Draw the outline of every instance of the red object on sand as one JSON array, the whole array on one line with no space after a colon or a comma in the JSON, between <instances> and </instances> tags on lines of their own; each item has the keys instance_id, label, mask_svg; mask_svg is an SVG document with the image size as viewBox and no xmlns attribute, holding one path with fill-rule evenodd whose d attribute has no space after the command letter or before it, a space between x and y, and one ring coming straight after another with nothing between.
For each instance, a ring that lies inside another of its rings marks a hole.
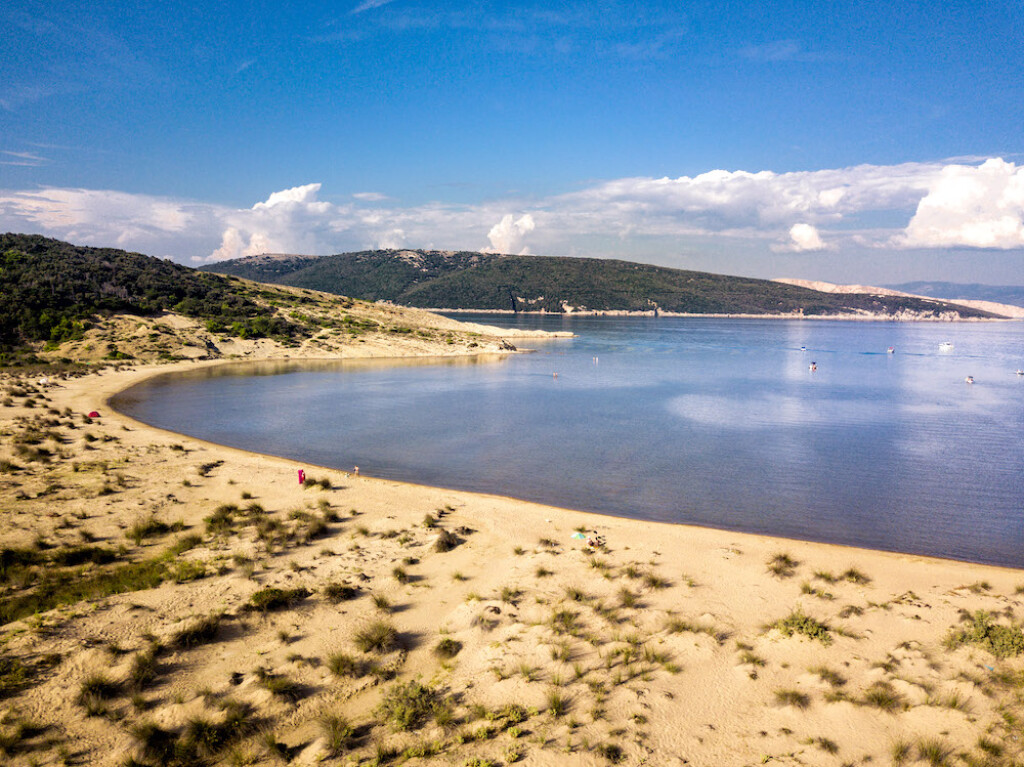
<instances>
[{"instance_id":1,"label":"red object on sand","mask_svg":"<svg viewBox=\"0 0 1024 767\"><path fill-rule=\"evenodd\" d=\"M300 485L305 483L305 473L303 469L299 469L298 472L298 481Z\"/></svg>"},{"instance_id":2,"label":"red object on sand","mask_svg":"<svg viewBox=\"0 0 1024 767\"><path fill-rule=\"evenodd\" d=\"M92 412L89 412L87 417L92 418L99 418L100 416L99 412L95 411L90 411Z\"/></svg>"}]
</instances>

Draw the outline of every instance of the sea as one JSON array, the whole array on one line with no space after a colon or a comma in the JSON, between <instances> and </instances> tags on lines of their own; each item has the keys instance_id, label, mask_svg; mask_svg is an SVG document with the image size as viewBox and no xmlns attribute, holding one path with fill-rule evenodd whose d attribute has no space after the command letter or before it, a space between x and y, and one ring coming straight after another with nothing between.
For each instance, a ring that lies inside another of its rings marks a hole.
<instances>
[{"instance_id":1,"label":"sea","mask_svg":"<svg viewBox=\"0 0 1024 767\"><path fill-rule=\"evenodd\" d=\"M1024 322L937 323L672 317L459 314L460 319L508 327L571 331L574 338L517 342L532 353L462 359L372 361L243 363L155 378L118 396L116 408L144 422L218 443L290 458L299 468L312 463L396 480L496 494L615 516L728 529L1024 568L1024 374Z\"/></svg>"}]
</instances>

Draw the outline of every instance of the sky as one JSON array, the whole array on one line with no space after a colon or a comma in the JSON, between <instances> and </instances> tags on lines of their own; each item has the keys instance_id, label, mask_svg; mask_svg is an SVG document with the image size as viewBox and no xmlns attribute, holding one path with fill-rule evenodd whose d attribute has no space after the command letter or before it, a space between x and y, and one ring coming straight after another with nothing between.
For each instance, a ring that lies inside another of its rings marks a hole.
<instances>
[{"instance_id":1,"label":"sky","mask_svg":"<svg viewBox=\"0 0 1024 767\"><path fill-rule=\"evenodd\" d=\"M421 248L617 258L727 274L883 284L919 279L1024 285L1024 5L1019 0L718 2L433 2L429 0L345 0L338 2L123 3L5 0L0 18L0 231L41 233L79 244L125 248L193 265L264 252L323 254L378 248Z\"/></svg>"}]
</instances>

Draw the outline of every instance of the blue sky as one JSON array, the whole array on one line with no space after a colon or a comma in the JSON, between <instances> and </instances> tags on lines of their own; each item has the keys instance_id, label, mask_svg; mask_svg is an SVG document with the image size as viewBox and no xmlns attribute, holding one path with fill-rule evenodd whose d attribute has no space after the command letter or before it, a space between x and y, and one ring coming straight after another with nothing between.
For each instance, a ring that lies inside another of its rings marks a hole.
<instances>
[{"instance_id":1,"label":"blue sky","mask_svg":"<svg viewBox=\"0 0 1024 767\"><path fill-rule=\"evenodd\" d=\"M110 4L7 1L0 12L0 229L39 232L85 244L118 246L192 263L262 251L324 253L375 247L430 247L618 257L726 273L869 282L927 279L1024 283L1024 10L1019 2L443 3L411 0L361 0L337 3Z\"/></svg>"}]
</instances>

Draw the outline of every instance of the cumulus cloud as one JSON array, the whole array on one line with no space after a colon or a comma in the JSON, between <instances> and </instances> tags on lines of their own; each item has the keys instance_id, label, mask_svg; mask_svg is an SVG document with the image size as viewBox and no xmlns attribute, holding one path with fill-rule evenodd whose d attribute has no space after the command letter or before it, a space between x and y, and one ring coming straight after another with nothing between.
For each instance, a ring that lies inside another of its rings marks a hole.
<instances>
[{"instance_id":1,"label":"cumulus cloud","mask_svg":"<svg viewBox=\"0 0 1024 767\"><path fill-rule=\"evenodd\" d=\"M217 226L219 208L215 206L167 198L132 194L116 191L67 188L51 188L39 190L0 192L0 228L10 231L33 232L66 239L82 244L116 246L145 252L153 255L183 257L196 247L205 247L209 240L204 236Z\"/></svg>"},{"instance_id":2,"label":"cumulus cloud","mask_svg":"<svg viewBox=\"0 0 1024 767\"><path fill-rule=\"evenodd\" d=\"M772 246L772 250L779 252L809 252L826 250L830 247L823 241L817 228L807 223L796 223L789 230L789 240L786 244Z\"/></svg>"},{"instance_id":3,"label":"cumulus cloud","mask_svg":"<svg viewBox=\"0 0 1024 767\"><path fill-rule=\"evenodd\" d=\"M950 247L959 246L1006 249L1024 247L1024 168L998 158L987 160L979 166L959 165L945 166L917 205L916 212L903 233L893 238L893 243L905 247Z\"/></svg>"},{"instance_id":4,"label":"cumulus cloud","mask_svg":"<svg viewBox=\"0 0 1024 767\"><path fill-rule=\"evenodd\" d=\"M253 210L266 209L281 205L295 204L304 205L317 202L317 196L322 185L317 182L272 193L266 201L254 204Z\"/></svg>"},{"instance_id":5,"label":"cumulus cloud","mask_svg":"<svg viewBox=\"0 0 1024 767\"><path fill-rule=\"evenodd\" d=\"M636 244L656 242L665 250L678 250L680 243L700 241L748 242L752 252L801 253L865 246L907 247L1024 247L1024 170L1000 159L977 164L912 163L792 172L712 170L695 176L621 178L594 184L575 192L532 200L502 199L479 203L428 203L409 207L373 192L355 193L345 202L321 201L319 183L309 183L274 192L248 209L107 190L70 189L0 190L0 230L36 232L88 245L111 245L186 261L215 261L266 252L323 254L377 247L431 247L504 252L619 254L637 251ZM907 222L906 229L878 229L878 220Z\"/></svg>"},{"instance_id":6,"label":"cumulus cloud","mask_svg":"<svg viewBox=\"0 0 1024 767\"><path fill-rule=\"evenodd\" d=\"M731 235L774 238L797 223L834 223L871 210L911 210L941 170L941 165L908 164L893 166L860 166L842 169L783 173L713 170L693 177L665 178L625 178L602 183L579 192L555 198L545 207L557 211L558 215L611 228L625 235L637 231L661 235Z\"/></svg>"},{"instance_id":7,"label":"cumulus cloud","mask_svg":"<svg viewBox=\"0 0 1024 767\"><path fill-rule=\"evenodd\" d=\"M507 254L519 251L526 236L535 229L535 223L533 217L528 213L515 220L512 214L505 214L500 221L491 228L487 235L491 246L486 250L493 252ZM525 254L527 249L523 248L520 253Z\"/></svg>"}]
</instances>

